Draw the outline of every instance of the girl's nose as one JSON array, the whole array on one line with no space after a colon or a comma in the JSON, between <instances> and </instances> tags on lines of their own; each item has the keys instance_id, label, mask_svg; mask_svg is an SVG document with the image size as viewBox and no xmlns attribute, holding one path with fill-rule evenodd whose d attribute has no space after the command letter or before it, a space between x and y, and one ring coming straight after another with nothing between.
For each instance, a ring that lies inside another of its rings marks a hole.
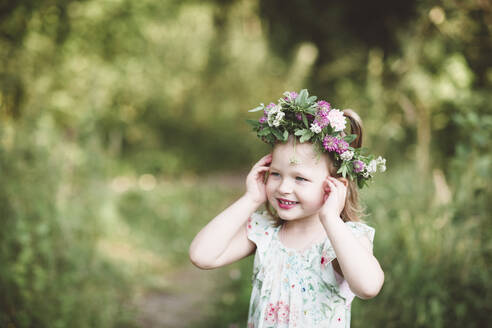
<instances>
[{"instance_id":1,"label":"girl's nose","mask_svg":"<svg viewBox=\"0 0 492 328\"><path fill-rule=\"evenodd\" d=\"M292 183L287 179L283 179L278 188L278 190L280 193L287 194L291 193L293 188L292 187Z\"/></svg>"}]
</instances>

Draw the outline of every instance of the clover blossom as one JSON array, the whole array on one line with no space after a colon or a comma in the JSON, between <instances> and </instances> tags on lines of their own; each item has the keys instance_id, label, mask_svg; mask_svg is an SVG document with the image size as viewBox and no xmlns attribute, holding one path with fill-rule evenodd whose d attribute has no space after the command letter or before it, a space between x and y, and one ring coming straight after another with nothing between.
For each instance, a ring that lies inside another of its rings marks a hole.
<instances>
[{"instance_id":1,"label":"clover blossom","mask_svg":"<svg viewBox=\"0 0 492 328\"><path fill-rule=\"evenodd\" d=\"M344 130L346 126L346 119L343 115L343 114L344 113L337 109L334 109L330 110L327 116L329 120L331 126L333 127L336 132Z\"/></svg>"},{"instance_id":2,"label":"clover blossom","mask_svg":"<svg viewBox=\"0 0 492 328\"><path fill-rule=\"evenodd\" d=\"M364 170L365 166L364 162L360 161L361 160L357 160L353 162L354 170L354 172L358 173Z\"/></svg>"},{"instance_id":3,"label":"clover blossom","mask_svg":"<svg viewBox=\"0 0 492 328\"><path fill-rule=\"evenodd\" d=\"M347 150L342 153L341 152L340 158L344 161L349 161L353 158L354 154L354 152L349 150Z\"/></svg>"},{"instance_id":4,"label":"clover blossom","mask_svg":"<svg viewBox=\"0 0 492 328\"><path fill-rule=\"evenodd\" d=\"M324 110L328 111L332 108L331 107L330 103L327 102L323 100L317 102L317 107L318 105L319 110Z\"/></svg>"},{"instance_id":5,"label":"clover blossom","mask_svg":"<svg viewBox=\"0 0 492 328\"><path fill-rule=\"evenodd\" d=\"M296 92L291 92L287 91L283 93L284 97L285 95L284 100L288 101L292 101L296 99L298 95Z\"/></svg>"},{"instance_id":6,"label":"clover blossom","mask_svg":"<svg viewBox=\"0 0 492 328\"><path fill-rule=\"evenodd\" d=\"M310 130L315 133L320 133L322 130L321 126L320 126L316 121L311 124Z\"/></svg>"},{"instance_id":7,"label":"clover blossom","mask_svg":"<svg viewBox=\"0 0 492 328\"><path fill-rule=\"evenodd\" d=\"M371 175L373 175L377 170L377 161L375 160L371 160L368 165L367 164L366 171Z\"/></svg>"},{"instance_id":8,"label":"clover blossom","mask_svg":"<svg viewBox=\"0 0 492 328\"><path fill-rule=\"evenodd\" d=\"M323 145L326 150L331 151L336 151L338 148L338 139L335 137L328 135L324 138L323 143Z\"/></svg>"},{"instance_id":9,"label":"clover blossom","mask_svg":"<svg viewBox=\"0 0 492 328\"><path fill-rule=\"evenodd\" d=\"M386 159L385 159L380 156L376 159L377 163L377 166L380 171L381 172L385 172L386 170Z\"/></svg>"},{"instance_id":10,"label":"clover blossom","mask_svg":"<svg viewBox=\"0 0 492 328\"><path fill-rule=\"evenodd\" d=\"M272 107L271 104L266 107L270 107L268 113L268 119L267 119L269 126L274 126L278 127L280 124L280 122L285 114L285 113L282 112L282 108L281 105L275 105L274 103Z\"/></svg>"},{"instance_id":11,"label":"clover blossom","mask_svg":"<svg viewBox=\"0 0 492 328\"><path fill-rule=\"evenodd\" d=\"M316 125L319 125L321 129L329 125L330 123L330 121L328 117L329 111L328 109L324 108L321 109L320 108L316 114L314 122L318 124Z\"/></svg>"},{"instance_id":12,"label":"clover blossom","mask_svg":"<svg viewBox=\"0 0 492 328\"><path fill-rule=\"evenodd\" d=\"M341 139L339 139L337 145L337 153L341 154L345 152L348 149L349 145L345 140Z\"/></svg>"}]
</instances>

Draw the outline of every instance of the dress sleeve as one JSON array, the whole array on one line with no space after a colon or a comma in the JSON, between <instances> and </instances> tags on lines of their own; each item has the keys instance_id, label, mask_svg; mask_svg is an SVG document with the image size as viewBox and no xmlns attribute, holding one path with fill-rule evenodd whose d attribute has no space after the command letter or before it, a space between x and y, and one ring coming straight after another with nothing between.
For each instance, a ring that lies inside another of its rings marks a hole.
<instances>
[{"instance_id":1,"label":"dress sleeve","mask_svg":"<svg viewBox=\"0 0 492 328\"><path fill-rule=\"evenodd\" d=\"M259 212L254 212L248 220L247 231L247 238L257 245L257 249L262 250L266 249L270 241L275 228L273 226L273 222L268 214L269 213L265 211L261 213Z\"/></svg>"},{"instance_id":2,"label":"dress sleeve","mask_svg":"<svg viewBox=\"0 0 492 328\"><path fill-rule=\"evenodd\" d=\"M375 229L364 223L360 222L348 221L349 222L345 222L345 223L350 229L354 235L358 238L362 236L366 236L372 244L373 244L375 232Z\"/></svg>"},{"instance_id":3,"label":"dress sleeve","mask_svg":"<svg viewBox=\"0 0 492 328\"><path fill-rule=\"evenodd\" d=\"M371 227L364 223L360 222L349 221L345 223L349 228L354 235L358 238L364 235L370 240L371 244L373 243L375 233L375 229ZM323 246L322 255L322 263L328 263L336 258L336 254L331 243L329 239L327 238Z\"/></svg>"},{"instance_id":4,"label":"dress sleeve","mask_svg":"<svg viewBox=\"0 0 492 328\"><path fill-rule=\"evenodd\" d=\"M323 270L322 275L324 281L328 283L333 281L329 271L333 274L337 284L338 284L338 291L339 295L345 299L345 303L347 306L350 305L355 296L355 295L351 290L347 281L333 269L334 270ZM371 227L364 223L360 222L349 221L345 223L356 237L365 236L370 240L371 244L373 243L375 233L375 229ZM325 244L322 255L326 256L322 260L322 267L324 262L328 263L337 257L329 240Z\"/></svg>"}]
</instances>

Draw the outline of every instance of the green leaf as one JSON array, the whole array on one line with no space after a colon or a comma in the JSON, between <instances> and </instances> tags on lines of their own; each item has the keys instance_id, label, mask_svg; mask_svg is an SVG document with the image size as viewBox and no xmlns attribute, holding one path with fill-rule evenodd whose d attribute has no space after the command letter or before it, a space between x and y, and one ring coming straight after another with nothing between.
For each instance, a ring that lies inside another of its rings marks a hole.
<instances>
[{"instance_id":1,"label":"green leaf","mask_svg":"<svg viewBox=\"0 0 492 328\"><path fill-rule=\"evenodd\" d=\"M353 134L349 135L348 135L342 138L346 141L346 142L350 144L352 142L357 138L357 135Z\"/></svg>"},{"instance_id":2,"label":"green leaf","mask_svg":"<svg viewBox=\"0 0 492 328\"><path fill-rule=\"evenodd\" d=\"M283 136L282 135L277 129L273 128L271 130L272 132L278 140L283 140Z\"/></svg>"},{"instance_id":3,"label":"green leaf","mask_svg":"<svg viewBox=\"0 0 492 328\"><path fill-rule=\"evenodd\" d=\"M347 173L348 169L346 164L344 163L343 163L337 172L337 173L341 173L344 178L346 178Z\"/></svg>"},{"instance_id":4,"label":"green leaf","mask_svg":"<svg viewBox=\"0 0 492 328\"><path fill-rule=\"evenodd\" d=\"M305 131L309 131L305 129L301 129L303 130L299 130L295 131L294 135L295 134L297 136L301 136L305 134Z\"/></svg>"},{"instance_id":5,"label":"green leaf","mask_svg":"<svg viewBox=\"0 0 492 328\"><path fill-rule=\"evenodd\" d=\"M306 112L312 115L316 115L316 108L309 108L305 110Z\"/></svg>"},{"instance_id":6,"label":"green leaf","mask_svg":"<svg viewBox=\"0 0 492 328\"><path fill-rule=\"evenodd\" d=\"M258 132L258 136L265 136L271 133L271 129L269 127L265 127L265 128L261 130Z\"/></svg>"},{"instance_id":7,"label":"green leaf","mask_svg":"<svg viewBox=\"0 0 492 328\"><path fill-rule=\"evenodd\" d=\"M247 112L254 112L262 110L265 108L264 104L262 103L261 105L250 110Z\"/></svg>"},{"instance_id":8,"label":"green leaf","mask_svg":"<svg viewBox=\"0 0 492 328\"><path fill-rule=\"evenodd\" d=\"M306 131L308 132L304 133L300 139L301 144L302 143L309 140L314 134L314 133L309 130L304 130L302 131Z\"/></svg>"},{"instance_id":9,"label":"green leaf","mask_svg":"<svg viewBox=\"0 0 492 328\"><path fill-rule=\"evenodd\" d=\"M289 134L287 130L285 130L283 134L283 141L287 141L288 139Z\"/></svg>"},{"instance_id":10,"label":"green leaf","mask_svg":"<svg viewBox=\"0 0 492 328\"><path fill-rule=\"evenodd\" d=\"M303 122L307 129L308 128L309 130L309 126L308 121L304 113L300 114L302 115L302 118Z\"/></svg>"},{"instance_id":11,"label":"green leaf","mask_svg":"<svg viewBox=\"0 0 492 328\"><path fill-rule=\"evenodd\" d=\"M246 122L252 126L255 127L255 128L260 126L260 124L257 120L253 120L247 119Z\"/></svg>"},{"instance_id":12,"label":"green leaf","mask_svg":"<svg viewBox=\"0 0 492 328\"><path fill-rule=\"evenodd\" d=\"M302 89L298 95L295 101L295 104L301 106L305 106L308 95L308 91L306 89Z\"/></svg>"},{"instance_id":13,"label":"green leaf","mask_svg":"<svg viewBox=\"0 0 492 328\"><path fill-rule=\"evenodd\" d=\"M317 100L317 97L315 96L310 96L307 100L308 103L311 104Z\"/></svg>"}]
</instances>

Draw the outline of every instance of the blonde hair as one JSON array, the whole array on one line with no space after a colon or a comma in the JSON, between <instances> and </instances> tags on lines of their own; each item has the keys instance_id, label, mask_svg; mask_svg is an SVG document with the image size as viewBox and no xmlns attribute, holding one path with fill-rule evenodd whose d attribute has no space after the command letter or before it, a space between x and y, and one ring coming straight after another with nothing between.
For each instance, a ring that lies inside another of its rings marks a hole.
<instances>
[{"instance_id":1,"label":"blonde hair","mask_svg":"<svg viewBox=\"0 0 492 328\"><path fill-rule=\"evenodd\" d=\"M345 204L340 216L344 222L351 221L359 222L364 215L364 210L359 203L357 182L350 179L348 179L347 194ZM349 121L351 134L356 134L357 138L350 144L351 147L358 148L362 147L362 122L358 114L354 111L350 109L342 110L344 115ZM343 176L337 172L338 169L335 164L335 159L332 152L323 153L329 157L328 166L329 173L332 177L339 178ZM286 221L279 217L272 205L271 205L267 199L265 206L267 211L274 220L274 226L277 227L283 224ZM295 142L298 141L298 137L295 137ZM267 174L264 181L268 178ZM289 140L292 138L289 135Z\"/></svg>"}]
</instances>

